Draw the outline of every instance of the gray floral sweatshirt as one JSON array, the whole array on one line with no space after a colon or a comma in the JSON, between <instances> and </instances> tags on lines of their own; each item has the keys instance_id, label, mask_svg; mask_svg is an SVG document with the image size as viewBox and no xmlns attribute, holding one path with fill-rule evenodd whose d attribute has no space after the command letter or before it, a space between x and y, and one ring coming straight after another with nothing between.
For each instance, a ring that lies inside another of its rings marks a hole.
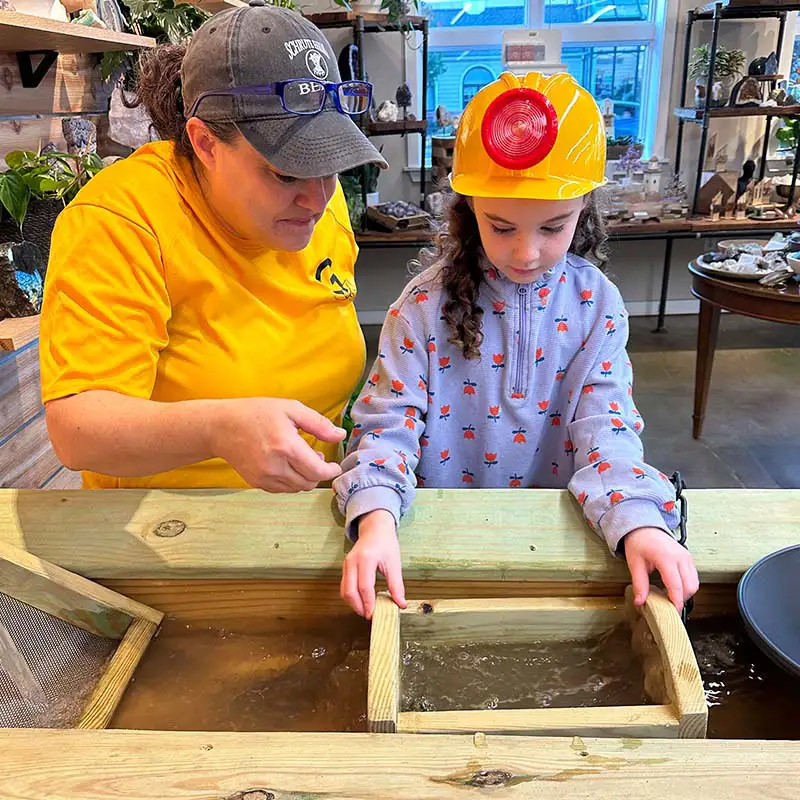
<instances>
[{"instance_id":1,"label":"gray floral sweatshirt","mask_svg":"<svg viewBox=\"0 0 800 800\"><path fill-rule=\"evenodd\" d=\"M478 303L484 310L480 359L466 359L450 338L441 310L446 299L439 268L433 267L412 280L388 313L380 338L380 353L352 413L354 429L341 476L333 483L340 508L346 517L348 537L357 539L357 518L378 508L390 511L398 523L413 501L416 486L434 488L569 488L582 507L589 526L603 537L614 554L623 536L640 526L657 527L668 532L679 524L673 486L664 474L644 463L640 436L644 423L632 399L632 369L626 350L629 322L619 291L594 265L569 253L562 263L532 284L515 284L493 268L485 268Z\"/></svg>"}]
</instances>

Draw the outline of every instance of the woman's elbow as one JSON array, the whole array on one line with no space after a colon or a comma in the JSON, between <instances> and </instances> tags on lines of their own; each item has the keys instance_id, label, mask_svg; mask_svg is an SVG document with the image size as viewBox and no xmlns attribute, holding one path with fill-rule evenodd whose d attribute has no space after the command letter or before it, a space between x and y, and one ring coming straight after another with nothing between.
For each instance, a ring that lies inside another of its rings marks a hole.
<instances>
[{"instance_id":1,"label":"woman's elbow","mask_svg":"<svg viewBox=\"0 0 800 800\"><path fill-rule=\"evenodd\" d=\"M49 438L54 451L61 464L71 470L80 471L87 468L84 462L85 454L80 445L83 438L79 425L74 421L80 417L75 414L70 402L75 396L48 402L45 407L45 415Z\"/></svg>"}]
</instances>

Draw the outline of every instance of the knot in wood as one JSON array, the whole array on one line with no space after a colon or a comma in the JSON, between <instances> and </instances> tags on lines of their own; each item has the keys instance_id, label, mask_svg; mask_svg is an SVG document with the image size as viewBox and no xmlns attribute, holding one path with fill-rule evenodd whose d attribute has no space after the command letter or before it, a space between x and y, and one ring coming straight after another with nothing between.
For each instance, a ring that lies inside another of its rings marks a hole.
<instances>
[{"instance_id":1,"label":"knot in wood","mask_svg":"<svg viewBox=\"0 0 800 800\"><path fill-rule=\"evenodd\" d=\"M422 604L421 609L423 614L429 614L433 612L433 607L429 602L428 604L427 602Z\"/></svg>"},{"instance_id":2,"label":"knot in wood","mask_svg":"<svg viewBox=\"0 0 800 800\"><path fill-rule=\"evenodd\" d=\"M491 786L497 786L505 784L512 779L512 774L508 772L500 770L483 770L474 774L466 783L466 785L478 787Z\"/></svg>"},{"instance_id":3,"label":"knot in wood","mask_svg":"<svg viewBox=\"0 0 800 800\"><path fill-rule=\"evenodd\" d=\"M164 538L173 538L183 533L186 528L186 524L179 520L173 519L162 522L154 528L153 533L157 536Z\"/></svg>"},{"instance_id":4,"label":"knot in wood","mask_svg":"<svg viewBox=\"0 0 800 800\"><path fill-rule=\"evenodd\" d=\"M261 789L250 789L236 793L222 800L275 800L275 795L269 791Z\"/></svg>"}]
</instances>

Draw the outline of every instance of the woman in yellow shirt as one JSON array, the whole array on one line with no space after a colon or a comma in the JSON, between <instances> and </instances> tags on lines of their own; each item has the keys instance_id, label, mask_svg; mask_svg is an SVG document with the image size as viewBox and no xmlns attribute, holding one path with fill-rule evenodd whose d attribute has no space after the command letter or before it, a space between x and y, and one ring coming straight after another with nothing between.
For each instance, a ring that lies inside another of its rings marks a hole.
<instances>
[{"instance_id":1,"label":"woman in yellow shirt","mask_svg":"<svg viewBox=\"0 0 800 800\"><path fill-rule=\"evenodd\" d=\"M356 317L353 273L357 250L337 172L370 162L387 165L352 120L370 105L371 86L358 80L341 83L334 54L318 28L296 13L252 0L250 6L225 12L204 23L188 46L157 49L142 69L138 94L163 140L149 144L97 175L59 217L53 238L41 324L41 372L48 427L55 450L66 466L84 471L84 487L254 487L281 492L306 490L337 476L342 413L364 366L364 343Z\"/></svg>"}]
</instances>

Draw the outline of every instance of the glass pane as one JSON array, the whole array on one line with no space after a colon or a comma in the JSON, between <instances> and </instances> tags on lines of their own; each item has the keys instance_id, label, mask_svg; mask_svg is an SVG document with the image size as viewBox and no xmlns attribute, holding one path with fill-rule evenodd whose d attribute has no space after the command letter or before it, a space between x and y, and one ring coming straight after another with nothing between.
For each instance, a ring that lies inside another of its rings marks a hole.
<instances>
[{"instance_id":1,"label":"glass pane","mask_svg":"<svg viewBox=\"0 0 800 800\"><path fill-rule=\"evenodd\" d=\"M568 71L600 101L608 97L615 101L615 132L617 136L642 137L641 118L642 85L649 47L644 44L627 45L568 46L562 47L562 61L568 66ZM437 128L436 107L443 104L452 116L460 115L468 102L481 88L499 76L503 69L500 46L485 48L461 48L431 47L429 51L427 113L430 134L435 136L444 133ZM430 138L425 162L430 164Z\"/></svg>"},{"instance_id":2,"label":"glass pane","mask_svg":"<svg viewBox=\"0 0 800 800\"><path fill-rule=\"evenodd\" d=\"M789 90L796 95L800 89L800 35L794 41L790 74L787 81Z\"/></svg>"},{"instance_id":3,"label":"glass pane","mask_svg":"<svg viewBox=\"0 0 800 800\"><path fill-rule=\"evenodd\" d=\"M440 27L449 29L482 26L521 26L525 24L526 10L526 0L420 0L420 13L429 16L431 27Z\"/></svg>"},{"instance_id":4,"label":"glass pane","mask_svg":"<svg viewBox=\"0 0 800 800\"><path fill-rule=\"evenodd\" d=\"M651 0L622 0L612 4L606 0L545 0L545 23L556 25L575 23L583 23L629 21L647 21L650 17Z\"/></svg>"},{"instance_id":5,"label":"glass pane","mask_svg":"<svg viewBox=\"0 0 800 800\"><path fill-rule=\"evenodd\" d=\"M641 122L642 85L648 50L647 44L630 45L562 47L562 60L568 67L569 72L601 102L606 98L611 98L614 102L616 137L631 136L635 139L642 136Z\"/></svg>"}]
</instances>

